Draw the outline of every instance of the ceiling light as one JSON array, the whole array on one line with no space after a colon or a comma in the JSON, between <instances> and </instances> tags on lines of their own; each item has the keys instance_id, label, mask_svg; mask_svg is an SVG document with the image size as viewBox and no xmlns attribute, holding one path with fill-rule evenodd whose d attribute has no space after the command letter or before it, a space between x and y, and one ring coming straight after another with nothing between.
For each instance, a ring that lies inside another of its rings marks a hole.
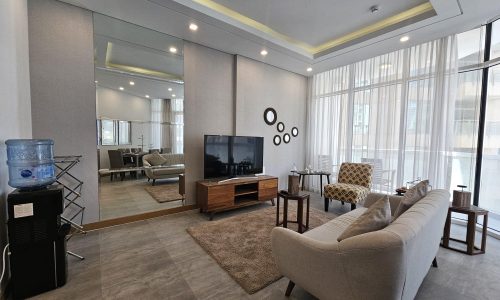
<instances>
[{"instance_id":1,"label":"ceiling light","mask_svg":"<svg viewBox=\"0 0 500 300\"><path fill-rule=\"evenodd\" d=\"M265 50L263 50L259 53L263 56L265 56L269 53Z\"/></svg>"},{"instance_id":2,"label":"ceiling light","mask_svg":"<svg viewBox=\"0 0 500 300\"><path fill-rule=\"evenodd\" d=\"M400 42L407 42L409 40L409 36L404 36L400 38Z\"/></svg>"},{"instance_id":3,"label":"ceiling light","mask_svg":"<svg viewBox=\"0 0 500 300\"><path fill-rule=\"evenodd\" d=\"M307 72L311 72L313 70L312 67L308 67L306 70Z\"/></svg>"},{"instance_id":4,"label":"ceiling light","mask_svg":"<svg viewBox=\"0 0 500 300\"><path fill-rule=\"evenodd\" d=\"M174 94L172 94L172 97L176 97L176 95Z\"/></svg>"},{"instance_id":5,"label":"ceiling light","mask_svg":"<svg viewBox=\"0 0 500 300\"><path fill-rule=\"evenodd\" d=\"M124 88L120 86L119 89L119 90L123 91L124 89Z\"/></svg>"},{"instance_id":6,"label":"ceiling light","mask_svg":"<svg viewBox=\"0 0 500 300\"><path fill-rule=\"evenodd\" d=\"M197 31L198 27L196 24L192 23L189 25L189 29L192 31Z\"/></svg>"},{"instance_id":7,"label":"ceiling light","mask_svg":"<svg viewBox=\"0 0 500 300\"><path fill-rule=\"evenodd\" d=\"M129 83L132 87L133 85L134 87L135 83L134 81L130 81Z\"/></svg>"},{"instance_id":8,"label":"ceiling light","mask_svg":"<svg viewBox=\"0 0 500 300\"><path fill-rule=\"evenodd\" d=\"M168 91L172 91L172 88L168 88Z\"/></svg>"},{"instance_id":9,"label":"ceiling light","mask_svg":"<svg viewBox=\"0 0 500 300\"><path fill-rule=\"evenodd\" d=\"M177 48L173 47L170 47L169 50L171 53L177 53Z\"/></svg>"},{"instance_id":10,"label":"ceiling light","mask_svg":"<svg viewBox=\"0 0 500 300\"><path fill-rule=\"evenodd\" d=\"M146 98L150 98L150 96L149 95L145 95Z\"/></svg>"},{"instance_id":11,"label":"ceiling light","mask_svg":"<svg viewBox=\"0 0 500 300\"><path fill-rule=\"evenodd\" d=\"M381 64L380 67L382 69L387 69L393 66L390 64Z\"/></svg>"}]
</instances>

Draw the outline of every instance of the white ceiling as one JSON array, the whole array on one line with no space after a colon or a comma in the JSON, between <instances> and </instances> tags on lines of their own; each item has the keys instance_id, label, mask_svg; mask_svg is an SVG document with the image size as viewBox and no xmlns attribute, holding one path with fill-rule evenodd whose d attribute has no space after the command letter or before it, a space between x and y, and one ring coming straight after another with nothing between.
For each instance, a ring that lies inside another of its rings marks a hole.
<instances>
[{"instance_id":1,"label":"white ceiling","mask_svg":"<svg viewBox=\"0 0 500 300\"><path fill-rule=\"evenodd\" d=\"M433 15L410 22L400 23L328 50L312 54L290 39L305 43L316 43L327 39L331 39L368 25L406 8L418 5L422 1L400 1L380 0L373 2L362 0L284 0L280 1L246 0L211 0L218 5L223 4L226 8L260 24L282 35L273 34L256 26L251 26L240 20L206 5L207 0L60 0L73 4L186 40L229 53L241 55L307 76L322 71L455 33L462 32L485 23L500 14L500 0L431 0ZM380 4L380 11L376 14L368 13L369 8L376 4ZM190 22L195 22L199 27L197 32L191 32L188 28ZM410 41L403 44L398 39L403 35L410 35ZM266 49L269 54L264 57L260 55L261 49ZM312 74L305 71L310 65L313 69Z\"/></svg>"}]
</instances>

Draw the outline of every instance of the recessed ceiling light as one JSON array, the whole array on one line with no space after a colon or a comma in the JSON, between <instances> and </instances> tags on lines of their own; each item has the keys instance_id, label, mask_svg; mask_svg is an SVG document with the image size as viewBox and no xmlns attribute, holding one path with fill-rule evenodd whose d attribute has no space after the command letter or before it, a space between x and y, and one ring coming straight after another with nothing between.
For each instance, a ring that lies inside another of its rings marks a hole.
<instances>
[{"instance_id":1,"label":"recessed ceiling light","mask_svg":"<svg viewBox=\"0 0 500 300\"><path fill-rule=\"evenodd\" d=\"M168 91L172 91L172 88L168 88Z\"/></svg>"},{"instance_id":2,"label":"recessed ceiling light","mask_svg":"<svg viewBox=\"0 0 500 300\"><path fill-rule=\"evenodd\" d=\"M172 94L172 97L176 97L176 95L174 94Z\"/></svg>"},{"instance_id":3,"label":"recessed ceiling light","mask_svg":"<svg viewBox=\"0 0 500 300\"><path fill-rule=\"evenodd\" d=\"M149 95L145 95L146 98L150 98L150 96Z\"/></svg>"},{"instance_id":4,"label":"recessed ceiling light","mask_svg":"<svg viewBox=\"0 0 500 300\"><path fill-rule=\"evenodd\" d=\"M313 70L312 67L308 67L306 70L307 72L311 72Z\"/></svg>"},{"instance_id":5,"label":"recessed ceiling light","mask_svg":"<svg viewBox=\"0 0 500 300\"><path fill-rule=\"evenodd\" d=\"M171 53L177 53L177 48L173 47L170 47L169 50Z\"/></svg>"},{"instance_id":6,"label":"recessed ceiling light","mask_svg":"<svg viewBox=\"0 0 500 300\"><path fill-rule=\"evenodd\" d=\"M124 88L120 86L119 89L120 90L122 90L123 92Z\"/></svg>"},{"instance_id":7,"label":"recessed ceiling light","mask_svg":"<svg viewBox=\"0 0 500 300\"><path fill-rule=\"evenodd\" d=\"M400 42L407 42L409 40L409 36L404 36L400 38Z\"/></svg>"},{"instance_id":8,"label":"recessed ceiling light","mask_svg":"<svg viewBox=\"0 0 500 300\"><path fill-rule=\"evenodd\" d=\"M393 66L392 65L392 64L387 63L385 64L381 64L380 67L382 69L387 69Z\"/></svg>"},{"instance_id":9,"label":"recessed ceiling light","mask_svg":"<svg viewBox=\"0 0 500 300\"><path fill-rule=\"evenodd\" d=\"M130 81L129 83L132 87L133 85L134 87L135 83L134 81Z\"/></svg>"},{"instance_id":10,"label":"recessed ceiling light","mask_svg":"<svg viewBox=\"0 0 500 300\"><path fill-rule=\"evenodd\" d=\"M189 25L189 29L193 31L195 31L199 28L198 27L196 24L192 23Z\"/></svg>"},{"instance_id":11,"label":"recessed ceiling light","mask_svg":"<svg viewBox=\"0 0 500 300\"><path fill-rule=\"evenodd\" d=\"M95 80L96 85L98 82L98 80Z\"/></svg>"},{"instance_id":12,"label":"recessed ceiling light","mask_svg":"<svg viewBox=\"0 0 500 300\"><path fill-rule=\"evenodd\" d=\"M263 56L265 56L269 53L265 50L263 50L259 53Z\"/></svg>"}]
</instances>

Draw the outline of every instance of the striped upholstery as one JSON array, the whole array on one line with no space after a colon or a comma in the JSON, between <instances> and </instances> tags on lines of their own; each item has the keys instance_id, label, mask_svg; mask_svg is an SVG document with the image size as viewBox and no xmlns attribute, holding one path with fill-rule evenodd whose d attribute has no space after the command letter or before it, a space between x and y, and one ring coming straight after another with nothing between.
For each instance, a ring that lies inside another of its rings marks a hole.
<instances>
[{"instance_id":1,"label":"striped upholstery","mask_svg":"<svg viewBox=\"0 0 500 300\"><path fill-rule=\"evenodd\" d=\"M371 185L373 168L371 164L353 163L343 163L340 168L338 179L338 183L325 185L324 190L324 197L330 199L334 199L345 202L356 204L361 201L363 201L370 191Z\"/></svg>"}]
</instances>

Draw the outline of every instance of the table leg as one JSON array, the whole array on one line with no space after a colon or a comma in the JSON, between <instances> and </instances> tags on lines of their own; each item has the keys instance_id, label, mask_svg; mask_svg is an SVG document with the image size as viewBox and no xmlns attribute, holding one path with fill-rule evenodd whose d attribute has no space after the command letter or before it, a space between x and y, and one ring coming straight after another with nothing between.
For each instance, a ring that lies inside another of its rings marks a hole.
<instances>
[{"instance_id":1,"label":"table leg","mask_svg":"<svg viewBox=\"0 0 500 300\"><path fill-rule=\"evenodd\" d=\"M327 183L330 184L330 175L326 175L327 177Z\"/></svg>"},{"instance_id":2,"label":"table leg","mask_svg":"<svg viewBox=\"0 0 500 300\"><path fill-rule=\"evenodd\" d=\"M286 197L284 197L283 220L283 227L286 228L287 228L287 223L288 219L287 221L288 204L288 198Z\"/></svg>"},{"instance_id":3,"label":"table leg","mask_svg":"<svg viewBox=\"0 0 500 300\"><path fill-rule=\"evenodd\" d=\"M310 229L309 228L309 219L310 203L310 195L308 195L307 198L307 203L306 220L306 230Z\"/></svg>"},{"instance_id":4,"label":"table leg","mask_svg":"<svg viewBox=\"0 0 500 300\"><path fill-rule=\"evenodd\" d=\"M486 243L487 233L488 218L488 214L486 213L483 217L483 230L482 234L481 249L482 252L485 252Z\"/></svg>"},{"instance_id":5,"label":"table leg","mask_svg":"<svg viewBox=\"0 0 500 300\"><path fill-rule=\"evenodd\" d=\"M299 233L303 233L304 232L303 225L303 199L299 199L298 202L297 220L298 226L298 231Z\"/></svg>"},{"instance_id":6,"label":"table leg","mask_svg":"<svg viewBox=\"0 0 500 300\"><path fill-rule=\"evenodd\" d=\"M321 174L319 175L320 179L320 194L321 198L323 194L323 188L322 179L323 175Z\"/></svg>"},{"instance_id":7,"label":"table leg","mask_svg":"<svg viewBox=\"0 0 500 300\"><path fill-rule=\"evenodd\" d=\"M280 195L278 194L276 199L277 201L276 200L277 204L276 202L277 207L276 216L276 226L280 225L279 224L279 207L280 199Z\"/></svg>"},{"instance_id":8,"label":"table leg","mask_svg":"<svg viewBox=\"0 0 500 300\"><path fill-rule=\"evenodd\" d=\"M467 247L467 254L472 255L474 250L475 236L475 225L477 220L476 219L476 215L472 213L473 214L468 214L467 233L466 239Z\"/></svg>"},{"instance_id":9,"label":"table leg","mask_svg":"<svg viewBox=\"0 0 500 300\"><path fill-rule=\"evenodd\" d=\"M451 219L451 212L449 209L448 212L447 216L443 233L443 247L448 248L449 246L450 235Z\"/></svg>"},{"instance_id":10,"label":"table leg","mask_svg":"<svg viewBox=\"0 0 500 300\"><path fill-rule=\"evenodd\" d=\"M305 175L302 175L302 192L304 190L305 182Z\"/></svg>"}]
</instances>

